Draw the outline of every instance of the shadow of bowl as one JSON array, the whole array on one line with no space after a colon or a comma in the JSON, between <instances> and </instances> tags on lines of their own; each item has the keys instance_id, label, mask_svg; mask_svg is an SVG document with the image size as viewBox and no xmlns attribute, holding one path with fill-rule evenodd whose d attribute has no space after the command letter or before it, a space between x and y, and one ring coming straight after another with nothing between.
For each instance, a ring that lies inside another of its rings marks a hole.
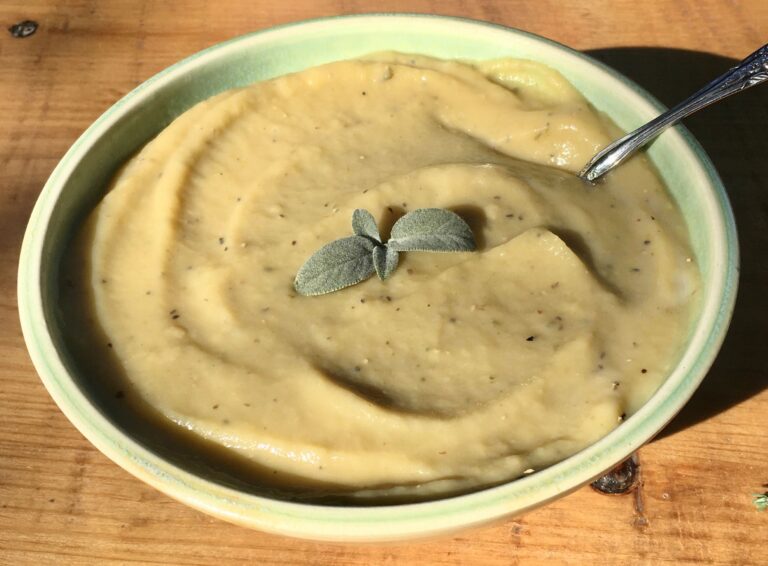
<instances>
[{"instance_id":1,"label":"shadow of bowl","mask_svg":"<svg viewBox=\"0 0 768 566\"><path fill-rule=\"evenodd\" d=\"M768 86L759 86L710 107L685 120L685 125L701 143L717 169L728 192L738 227L742 262L739 291L732 323L720 353L709 373L690 401L657 437L668 436L725 411L768 388L768 368L763 357L768 329L768 221L768 193L764 190L768 181L768 170L765 165L768 154ZM628 47L601 49L586 52L591 56L616 69L635 81L668 106L678 103L735 64L736 60L706 53L663 48Z\"/></svg>"}]
</instances>

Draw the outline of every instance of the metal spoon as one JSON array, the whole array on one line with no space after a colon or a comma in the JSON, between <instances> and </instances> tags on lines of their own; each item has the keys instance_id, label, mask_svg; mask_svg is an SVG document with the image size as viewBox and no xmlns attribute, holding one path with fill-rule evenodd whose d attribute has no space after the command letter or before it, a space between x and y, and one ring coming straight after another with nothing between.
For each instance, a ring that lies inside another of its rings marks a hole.
<instances>
[{"instance_id":1,"label":"metal spoon","mask_svg":"<svg viewBox=\"0 0 768 566\"><path fill-rule=\"evenodd\" d=\"M666 129L691 114L730 95L768 80L768 43L750 55L741 62L682 102L639 128L609 145L594 156L579 174L581 178L589 182L595 181L620 164Z\"/></svg>"}]
</instances>

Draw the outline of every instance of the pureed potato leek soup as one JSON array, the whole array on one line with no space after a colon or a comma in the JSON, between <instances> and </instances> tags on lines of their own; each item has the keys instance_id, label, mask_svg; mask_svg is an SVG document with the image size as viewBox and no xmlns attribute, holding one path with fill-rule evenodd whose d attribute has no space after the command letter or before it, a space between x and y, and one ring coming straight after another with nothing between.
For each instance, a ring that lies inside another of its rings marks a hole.
<instances>
[{"instance_id":1,"label":"pureed potato leek soup","mask_svg":"<svg viewBox=\"0 0 768 566\"><path fill-rule=\"evenodd\" d=\"M333 493L360 499L421 499L466 491L506 481L557 462L601 438L645 402L675 365L694 313L699 277L681 215L644 156L632 159L595 188L583 184L574 173L617 133L559 73L531 61L503 60L470 64L392 53L330 64L220 94L186 111L125 165L80 235L81 272L67 275L93 306L94 324L106 337L90 349L108 351L120 364L131 393L122 401L146 403L173 425L226 448L263 473L265 485L323 495ZM370 210L385 238L397 218L420 207L454 210L472 227L478 251L457 253L401 253L398 269L384 282L376 277L327 295L302 297L293 286L302 263L325 244L352 234L350 223L354 209Z\"/></svg>"}]
</instances>

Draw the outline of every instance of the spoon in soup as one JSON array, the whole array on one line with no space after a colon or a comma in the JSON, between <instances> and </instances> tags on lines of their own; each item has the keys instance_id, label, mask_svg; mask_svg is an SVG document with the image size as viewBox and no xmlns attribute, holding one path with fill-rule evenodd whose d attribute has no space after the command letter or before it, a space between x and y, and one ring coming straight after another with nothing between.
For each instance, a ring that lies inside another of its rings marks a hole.
<instances>
[{"instance_id":1,"label":"spoon in soup","mask_svg":"<svg viewBox=\"0 0 768 566\"><path fill-rule=\"evenodd\" d=\"M579 177L592 183L620 164L666 129L691 114L726 97L768 80L768 43L750 55L734 67L708 84L685 100L632 132L612 143L595 155L579 173Z\"/></svg>"}]
</instances>

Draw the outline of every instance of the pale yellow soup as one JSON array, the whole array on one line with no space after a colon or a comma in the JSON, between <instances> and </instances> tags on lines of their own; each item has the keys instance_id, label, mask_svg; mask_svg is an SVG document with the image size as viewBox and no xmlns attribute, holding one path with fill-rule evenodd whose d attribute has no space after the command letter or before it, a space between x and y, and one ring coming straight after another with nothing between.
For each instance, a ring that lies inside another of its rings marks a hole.
<instances>
[{"instance_id":1,"label":"pale yellow soup","mask_svg":"<svg viewBox=\"0 0 768 566\"><path fill-rule=\"evenodd\" d=\"M470 64L387 52L322 66L217 95L179 116L120 171L83 232L86 288L96 321L135 396L175 425L226 449L264 471L267 483L359 498L425 498L466 491L516 478L566 458L605 435L644 403L674 367L686 337L700 283L680 213L644 156L629 161L596 187L586 186L573 174L617 133L558 72L530 61L506 60ZM472 227L479 251L459 253L402 253L398 270L384 282L375 277L338 292L314 297L298 296L292 282L303 262L328 241L351 235L351 213L359 207L371 211L384 235L402 214L426 206L457 211Z\"/></svg>"}]
</instances>

